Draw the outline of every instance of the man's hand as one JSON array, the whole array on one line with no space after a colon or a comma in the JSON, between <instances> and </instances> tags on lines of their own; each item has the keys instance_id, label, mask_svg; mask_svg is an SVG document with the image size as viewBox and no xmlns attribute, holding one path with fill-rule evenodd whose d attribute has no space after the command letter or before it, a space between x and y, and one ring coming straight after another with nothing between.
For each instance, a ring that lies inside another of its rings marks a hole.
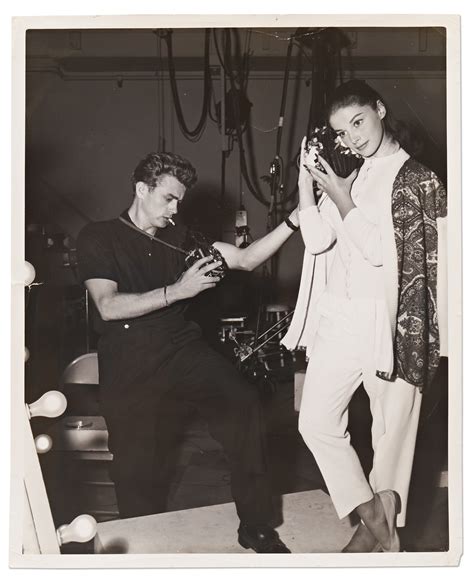
<instances>
[{"instance_id":1,"label":"man's hand","mask_svg":"<svg viewBox=\"0 0 474 581\"><path fill-rule=\"evenodd\" d=\"M94 301L103 320L108 321L139 317L169 306L177 301L193 297L205 290L215 287L220 278L205 275L220 265L220 261L215 262L212 257L208 256L198 260L193 266L183 273L177 282L165 288L161 287L143 293L129 293L119 292L117 282L106 279L87 279L85 284Z\"/></svg>"},{"instance_id":2,"label":"man's hand","mask_svg":"<svg viewBox=\"0 0 474 581\"><path fill-rule=\"evenodd\" d=\"M205 290L215 287L220 280L219 276L218 278L205 275L222 263L220 261L215 262L211 256L207 256L196 261L189 269L184 272L176 283L168 287L167 292L176 300L181 300L193 297Z\"/></svg>"}]
</instances>

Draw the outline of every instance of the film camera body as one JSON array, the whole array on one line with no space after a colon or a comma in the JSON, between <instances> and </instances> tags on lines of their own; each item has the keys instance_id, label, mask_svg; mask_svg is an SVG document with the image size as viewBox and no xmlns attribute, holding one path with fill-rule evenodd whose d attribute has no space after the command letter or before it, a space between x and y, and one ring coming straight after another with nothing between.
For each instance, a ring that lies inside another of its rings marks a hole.
<instances>
[{"instance_id":1,"label":"film camera body","mask_svg":"<svg viewBox=\"0 0 474 581\"><path fill-rule=\"evenodd\" d=\"M191 232L186 242L186 247L187 253L185 259L185 264L187 269L191 267L195 262L204 257L211 256L214 261L221 261L221 264L206 274L206 276L213 277L217 277L221 280L223 279L228 269L228 267L224 258L221 253L217 250L205 236L197 232Z\"/></svg>"},{"instance_id":2,"label":"film camera body","mask_svg":"<svg viewBox=\"0 0 474 581\"><path fill-rule=\"evenodd\" d=\"M308 154L314 153L315 157L315 165L321 171L325 173L327 172L318 160L319 156L323 157L331 166L336 174L341 177L348 177L354 170L359 168L363 162L361 156L344 145L333 129L327 126L314 128L308 137L306 145L306 150Z\"/></svg>"}]
</instances>

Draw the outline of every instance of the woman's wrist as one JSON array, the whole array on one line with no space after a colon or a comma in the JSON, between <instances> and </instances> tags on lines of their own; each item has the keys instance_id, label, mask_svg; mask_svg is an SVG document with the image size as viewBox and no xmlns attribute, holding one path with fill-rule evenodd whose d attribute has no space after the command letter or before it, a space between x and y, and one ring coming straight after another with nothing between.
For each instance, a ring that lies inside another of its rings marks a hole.
<instances>
[{"instance_id":1,"label":"woman's wrist","mask_svg":"<svg viewBox=\"0 0 474 581\"><path fill-rule=\"evenodd\" d=\"M292 214L284 219L285 224L293 231L297 232L300 228L298 223L298 225L294 223L291 219Z\"/></svg>"},{"instance_id":2,"label":"woman's wrist","mask_svg":"<svg viewBox=\"0 0 474 581\"><path fill-rule=\"evenodd\" d=\"M344 219L350 211L356 207L351 198L350 197L347 199L339 200L337 204L337 207L342 219L344 220Z\"/></svg>"},{"instance_id":3,"label":"woman's wrist","mask_svg":"<svg viewBox=\"0 0 474 581\"><path fill-rule=\"evenodd\" d=\"M299 209L300 211L305 208L311 206L315 204L315 196L313 186L313 182L310 184L305 184L304 187L299 186Z\"/></svg>"},{"instance_id":4,"label":"woman's wrist","mask_svg":"<svg viewBox=\"0 0 474 581\"><path fill-rule=\"evenodd\" d=\"M313 186L314 180L307 170L305 170L306 175L303 175L299 177L298 182L298 187L300 191L308 192L312 192L313 190Z\"/></svg>"}]
</instances>

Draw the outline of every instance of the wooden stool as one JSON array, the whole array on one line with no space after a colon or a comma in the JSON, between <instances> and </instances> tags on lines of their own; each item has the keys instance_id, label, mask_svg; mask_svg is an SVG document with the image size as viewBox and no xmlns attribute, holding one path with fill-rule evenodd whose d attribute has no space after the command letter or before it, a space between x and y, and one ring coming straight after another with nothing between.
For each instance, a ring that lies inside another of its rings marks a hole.
<instances>
[{"instance_id":1,"label":"wooden stool","mask_svg":"<svg viewBox=\"0 0 474 581\"><path fill-rule=\"evenodd\" d=\"M242 316L240 317L229 317L220 319L220 328L219 337L221 342L225 342L232 338L233 335L244 330L245 326L246 316Z\"/></svg>"}]
</instances>

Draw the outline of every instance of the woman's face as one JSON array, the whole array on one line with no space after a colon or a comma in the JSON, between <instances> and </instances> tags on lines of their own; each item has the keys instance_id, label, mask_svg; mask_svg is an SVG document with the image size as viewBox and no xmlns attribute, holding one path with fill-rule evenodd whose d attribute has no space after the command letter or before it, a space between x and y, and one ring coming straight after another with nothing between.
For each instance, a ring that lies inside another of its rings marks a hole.
<instances>
[{"instance_id":1,"label":"woman's face","mask_svg":"<svg viewBox=\"0 0 474 581\"><path fill-rule=\"evenodd\" d=\"M384 130L382 120L385 116L386 110L383 104L379 101L375 110L369 105L350 105L337 109L330 117L329 122L332 127L345 145L363 157L370 157L377 153L384 137Z\"/></svg>"}]
</instances>

